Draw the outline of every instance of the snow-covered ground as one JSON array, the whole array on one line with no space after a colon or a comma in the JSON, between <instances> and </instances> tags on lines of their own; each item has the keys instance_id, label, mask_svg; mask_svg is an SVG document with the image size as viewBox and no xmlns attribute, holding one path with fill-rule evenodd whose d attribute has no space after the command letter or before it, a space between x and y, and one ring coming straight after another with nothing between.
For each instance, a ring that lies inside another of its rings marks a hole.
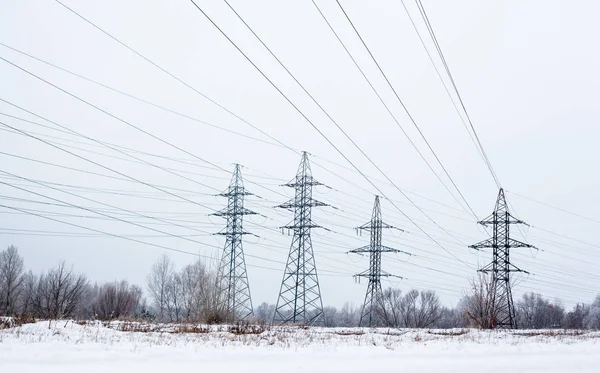
<instances>
[{"instance_id":1,"label":"snow-covered ground","mask_svg":"<svg viewBox=\"0 0 600 373\"><path fill-rule=\"evenodd\" d=\"M259 334L235 335L223 327L213 327L200 333L171 333L178 328L149 326L155 332L130 332L115 330L120 328L129 329L131 325L120 324L107 327L97 323L82 325L64 321L56 323L41 322L8 329L0 330L0 373L128 372L160 373L181 372L297 372L459 372L463 373L526 372L600 372L600 332L546 331L521 331L515 332L464 330L430 330L290 328L273 328Z\"/></svg>"}]
</instances>

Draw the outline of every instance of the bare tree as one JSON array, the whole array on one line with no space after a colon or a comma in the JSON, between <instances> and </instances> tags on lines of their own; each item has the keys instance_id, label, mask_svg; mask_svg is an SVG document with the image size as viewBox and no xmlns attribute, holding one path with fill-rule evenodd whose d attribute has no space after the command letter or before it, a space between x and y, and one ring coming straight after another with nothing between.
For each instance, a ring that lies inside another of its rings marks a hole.
<instances>
[{"instance_id":1,"label":"bare tree","mask_svg":"<svg viewBox=\"0 0 600 373\"><path fill-rule=\"evenodd\" d=\"M324 326L327 327L337 327L342 325L339 325L339 317L338 312L336 308L332 306L325 306L323 310L324 316Z\"/></svg>"},{"instance_id":2,"label":"bare tree","mask_svg":"<svg viewBox=\"0 0 600 373\"><path fill-rule=\"evenodd\" d=\"M476 279L472 280L471 283L472 293L468 295L462 300L464 311L470 322L477 327L485 329L490 329L494 327L496 323L496 310L494 306L495 299L494 301L493 283L491 277L483 273L479 273Z\"/></svg>"},{"instance_id":3,"label":"bare tree","mask_svg":"<svg viewBox=\"0 0 600 373\"><path fill-rule=\"evenodd\" d=\"M7 249L0 252L0 315L14 315L18 310L18 302L20 295L23 290L24 276L23 277L24 270L23 259L19 254L17 248L11 245Z\"/></svg>"},{"instance_id":4,"label":"bare tree","mask_svg":"<svg viewBox=\"0 0 600 373\"><path fill-rule=\"evenodd\" d=\"M109 283L102 285L99 289L99 293L93 305L93 309L98 318L104 320L114 319L133 316L138 307L142 293L142 289L135 285L129 285L126 280L119 282Z\"/></svg>"},{"instance_id":5,"label":"bare tree","mask_svg":"<svg viewBox=\"0 0 600 373\"><path fill-rule=\"evenodd\" d=\"M577 303L574 307L572 311L568 312L565 318L564 323L564 327L570 329L581 329L585 328L585 321L589 316L591 309L589 305L582 303Z\"/></svg>"},{"instance_id":6,"label":"bare tree","mask_svg":"<svg viewBox=\"0 0 600 373\"><path fill-rule=\"evenodd\" d=\"M403 321L403 326L414 328L426 328L434 324L440 317L440 311L441 307L438 296L432 291L420 291L412 289L404 296L400 304L400 310Z\"/></svg>"},{"instance_id":7,"label":"bare tree","mask_svg":"<svg viewBox=\"0 0 600 373\"><path fill-rule=\"evenodd\" d=\"M159 321L166 321L168 310L168 300L170 283L172 279L174 271L174 265L165 253L152 267L151 271L148 277L148 288L154 307L156 310L156 315Z\"/></svg>"},{"instance_id":8,"label":"bare tree","mask_svg":"<svg viewBox=\"0 0 600 373\"><path fill-rule=\"evenodd\" d=\"M583 320L583 324L586 328L593 329L600 329L600 295L598 295L589 307L589 311Z\"/></svg>"},{"instance_id":9,"label":"bare tree","mask_svg":"<svg viewBox=\"0 0 600 373\"><path fill-rule=\"evenodd\" d=\"M203 293L202 305L203 304L202 320L207 323L222 323L235 320L236 315L231 312L233 310L227 310L220 297L222 296L219 292L217 271L213 270L208 270L205 279L205 290Z\"/></svg>"},{"instance_id":10,"label":"bare tree","mask_svg":"<svg viewBox=\"0 0 600 373\"><path fill-rule=\"evenodd\" d=\"M431 327L442 329L455 328L462 327L466 327L468 324L464 322L464 317L461 317L461 313L460 306L454 308L442 307L440 310L440 317Z\"/></svg>"},{"instance_id":11,"label":"bare tree","mask_svg":"<svg viewBox=\"0 0 600 373\"><path fill-rule=\"evenodd\" d=\"M88 283L87 278L82 274L75 274L72 269L67 268L65 262L61 262L56 268L52 269L46 274L40 275L38 281L34 299L34 306L37 316L50 319L58 319L71 316L80 305L85 290Z\"/></svg>"},{"instance_id":12,"label":"bare tree","mask_svg":"<svg viewBox=\"0 0 600 373\"><path fill-rule=\"evenodd\" d=\"M179 273L173 273L170 280L167 285L166 291L167 297L166 308L167 306L167 312L171 321L175 321L177 322L181 321L182 316L184 312L184 288L182 278Z\"/></svg>"},{"instance_id":13,"label":"bare tree","mask_svg":"<svg viewBox=\"0 0 600 373\"><path fill-rule=\"evenodd\" d=\"M516 310L519 322L518 325L523 328L527 329L558 328L562 327L565 313L564 307L557 300L553 303L547 299L543 298L541 294L527 293L517 302Z\"/></svg>"},{"instance_id":14,"label":"bare tree","mask_svg":"<svg viewBox=\"0 0 600 373\"><path fill-rule=\"evenodd\" d=\"M36 297L36 290L38 279L36 275L31 271L30 271L23 275L23 290L21 293L20 302L19 313L25 315L34 315L35 311L35 306L34 302Z\"/></svg>"},{"instance_id":15,"label":"bare tree","mask_svg":"<svg viewBox=\"0 0 600 373\"><path fill-rule=\"evenodd\" d=\"M74 316L76 317L89 319L90 318L94 318L96 315L95 307L98 300L100 296L100 287L96 282L92 285L86 285L82 296L81 305L78 309Z\"/></svg>"},{"instance_id":16,"label":"bare tree","mask_svg":"<svg viewBox=\"0 0 600 373\"><path fill-rule=\"evenodd\" d=\"M415 319L417 312L417 301L419 297L419 291L414 289L407 293L400 299L399 306L399 311L401 318L401 326L406 327L416 327L413 325L417 322L413 319Z\"/></svg>"},{"instance_id":17,"label":"bare tree","mask_svg":"<svg viewBox=\"0 0 600 373\"><path fill-rule=\"evenodd\" d=\"M188 321L200 321L205 304L203 302L206 297L206 293L210 284L210 278L207 268L201 260L197 260L197 261L183 268L180 275L181 282L182 312L182 318Z\"/></svg>"},{"instance_id":18,"label":"bare tree","mask_svg":"<svg viewBox=\"0 0 600 373\"><path fill-rule=\"evenodd\" d=\"M388 288L382 292L375 307L374 312L377 319L376 324L380 324L387 327L401 327L403 324L401 309L402 295L402 291L399 289Z\"/></svg>"},{"instance_id":19,"label":"bare tree","mask_svg":"<svg viewBox=\"0 0 600 373\"><path fill-rule=\"evenodd\" d=\"M273 319L275 312L275 307L277 307L273 304L269 304L265 302L263 302L256 308L255 313L255 317L259 323L271 323Z\"/></svg>"},{"instance_id":20,"label":"bare tree","mask_svg":"<svg viewBox=\"0 0 600 373\"><path fill-rule=\"evenodd\" d=\"M360 308L356 307L352 304L346 302L342 307L339 312L339 326L354 327L359 325L360 312Z\"/></svg>"}]
</instances>

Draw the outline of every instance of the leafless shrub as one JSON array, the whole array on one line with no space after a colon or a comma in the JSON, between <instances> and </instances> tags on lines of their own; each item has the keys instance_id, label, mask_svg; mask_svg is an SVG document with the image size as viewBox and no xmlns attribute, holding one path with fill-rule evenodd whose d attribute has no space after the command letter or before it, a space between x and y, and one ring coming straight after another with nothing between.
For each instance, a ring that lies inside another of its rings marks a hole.
<instances>
[{"instance_id":1,"label":"leafless shrub","mask_svg":"<svg viewBox=\"0 0 600 373\"><path fill-rule=\"evenodd\" d=\"M486 329L490 329L494 327L496 323L496 309L494 303L494 285L490 276L482 273L479 273L476 279L472 280L471 283L472 294L467 295L462 301L465 314L473 325L479 328Z\"/></svg>"},{"instance_id":2,"label":"leafless shrub","mask_svg":"<svg viewBox=\"0 0 600 373\"><path fill-rule=\"evenodd\" d=\"M134 285L130 285L125 281L111 283L105 284L100 287L98 295L92 306L95 315L101 320L105 320L116 319L133 316L138 307L142 293L141 289Z\"/></svg>"}]
</instances>

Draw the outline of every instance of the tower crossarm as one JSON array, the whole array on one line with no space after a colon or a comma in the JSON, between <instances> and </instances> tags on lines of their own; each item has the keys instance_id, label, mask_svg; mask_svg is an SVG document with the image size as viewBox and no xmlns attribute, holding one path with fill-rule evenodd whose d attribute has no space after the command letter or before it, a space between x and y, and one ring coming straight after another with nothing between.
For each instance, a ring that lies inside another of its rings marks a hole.
<instances>
[{"instance_id":1,"label":"tower crossarm","mask_svg":"<svg viewBox=\"0 0 600 373\"><path fill-rule=\"evenodd\" d=\"M289 187L293 188L301 186L320 186L324 185L324 184L313 179L310 179L305 182L299 181L295 181L288 183L280 185L282 186Z\"/></svg>"},{"instance_id":2,"label":"tower crossarm","mask_svg":"<svg viewBox=\"0 0 600 373\"><path fill-rule=\"evenodd\" d=\"M482 220L477 223L485 226L497 224L520 224L529 225L522 220L516 218L508 212L503 213L505 214L500 215L494 213ZM502 219L502 215L506 216L506 219Z\"/></svg>"},{"instance_id":3,"label":"tower crossarm","mask_svg":"<svg viewBox=\"0 0 600 373\"><path fill-rule=\"evenodd\" d=\"M495 243L493 238L489 238L473 245L468 246L473 249L492 248L504 247L517 248L533 248L538 249L533 245L526 243L510 238L507 239L505 243Z\"/></svg>"},{"instance_id":4,"label":"tower crossarm","mask_svg":"<svg viewBox=\"0 0 600 373\"><path fill-rule=\"evenodd\" d=\"M518 272L528 274L530 274L530 272L521 269L511 263L508 263L508 268L506 269L502 269L503 272ZM494 262L490 263L484 267L478 270L478 272L487 273L491 273L495 272L493 263Z\"/></svg>"},{"instance_id":5,"label":"tower crossarm","mask_svg":"<svg viewBox=\"0 0 600 373\"><path fill-rule=\"evenodd\" d=\"M382 245L378 247L372 247L371 245L367 245L360 248L354 249L349 251L349 253L361 254L362 253L401 253L409 255L413 255L412 254L401 250Z\"/></svg>"},{"instance_id":6,"label":"tower crossarm","mask_svg":"<svg viewBox=\"0 0 600 373\"><path fill-rule=\"evenodd\" d=\"M369 245L359 248L355 249L349 251L349 253L354 253L359 254L364 253L368 253L378 250L373 248Z\"/></svg>"},{"instance_id":7,"label":"tower crossarm","mask_svg":"<svg viewBox=\"0 0 600 373\"><path fill-rule=\"evenodd\" d=\"M308 229L319 228L323 228L322 226L310 222L306 223L289 225L281 226L280 225L279 229L298 230Z\"/></svg>"},{"instance_id":8,"label":"tower crossarm","mask_svg":"<svg viewBox=\"0 0 600 373\"><path fill-rule=\"evenodd\" d=\"M373 228L372 222L369 222L362 225L355 228L355 229L360 230L371 231ZM404 230L388 224L384 222L381 222L381 229L395 229L401 232L405 232Z\"/></svg>"},{"instance_id":9,"label":"tower crossarm","mask_svg":"<svg viewBox=\"0 0 600 373\"><path fill-rule=\"evenodd\" d=\"M486 248L491 248L495 247L494 240L491 238L484 240L472 245L469 245L469 248L479 250L477 249Z\"/></svg>"},{"instance_id":10,"label":"tower crossarm","mask_svg":"<svg viewBox=\"0 0 600 373\"><path fill-rule=\"evenodd\" d=\"M216 216L225 217L231 216L252 215L256 215L257 213L253 211L246 208L241 207L237 207L237 208L233 210L231 209L224 209L217 212L211 214L211 216Z\"/></svg>"},{"instance_id":11,"label":"tower crossarm","mask_svg":"<svg viewBox=\"0 0 600 373\"><path fill-rule=\"evenodd\" d=\"M234 188L233 190L229 190L229 191L217 194L215 195L217 196L224 197L228 197L247 196L252 196L255 194L246 191L244 188Z\"/></svg>"},{"instance_id":12,"label":"tower crossarm","mask_svg":"<svg viewBox=\"0 0 600 373\"><path fill-rule=\"evenodd\" d=\"M242 231L238 231L234 232L226 228L219 232L213 233L213 235L227 236L231 236L236 235L236 236L243 235L251 235L256 236L256 235L250 232L244 230Z\"/></svg>"},{"instance_id":13,"label":"tower crossarm","mask_svg":"<svg viewBox=\"0 0 600 373\"><path fill-rule=\"evenodd\" d=\"M300 207L325 207L329 206L329 205L320 201L311 198L311 199L304 201L299 202L294 199L290 200L289 201L284 203L277 206L275 207L287 209L292 209Z\"/></svg>"},{"instance_id":14,"label":"tower crossarm","mask_svg":"<svg viewBox=\"0 0 600 373\"><path fill-rule=\"evenodd\" d=\"M378 275L366 271L361 273L353 275L353 277L355 277L366 278L370 280L377 280L382 277L386 277L387 278L392 277L394 278L403 279L403 277L396 275L391 274L386 272L382 272L382 273Z\"/></svg>"}]
</instances>

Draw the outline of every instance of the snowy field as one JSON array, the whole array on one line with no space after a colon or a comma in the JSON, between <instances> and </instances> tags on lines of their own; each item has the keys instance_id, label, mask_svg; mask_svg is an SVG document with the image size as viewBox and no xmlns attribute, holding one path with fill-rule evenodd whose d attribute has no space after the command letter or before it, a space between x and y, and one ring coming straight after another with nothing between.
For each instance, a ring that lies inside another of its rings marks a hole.
<instances>
[{"instance_id":1,"label":"snowy field","mask_svg":"<svg viewBox=\"0 0 600 373\"><path fill-rule=\"evenodd\" d=\"M273 328L258 334L235 335L225 327L199 328L183 332L177 327L144 326L122 323L107 325L92 323L83 325L63 321L56 323L43 322L0 330L0 372L5 373L131 372L220 372L369 372L483 372L600 372L600 332L548 331L522 331L514 332L466 330L411 330L379 329ZM132 327L146 331L132 331Z\"/></svg>"}]
</instances>

